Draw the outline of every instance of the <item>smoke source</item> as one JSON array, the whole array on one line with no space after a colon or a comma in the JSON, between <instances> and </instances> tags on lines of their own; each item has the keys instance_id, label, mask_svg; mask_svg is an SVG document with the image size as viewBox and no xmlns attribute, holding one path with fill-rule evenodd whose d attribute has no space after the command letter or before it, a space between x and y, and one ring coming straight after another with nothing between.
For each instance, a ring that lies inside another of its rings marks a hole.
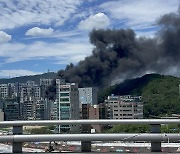
<instances>
[{"instance_id":1,"label":"smoke source","mask_svg":"<svg viewBox=\"0 0 180 154\"><path fill-rule=\"evenodd\" d=\"M112 81L125 79L134 77L145 74L148 72L165 73L170 73L174 71L174 73L179 73L178 68L180 64L180 11L176 14L168 14L163 16L158 22L160 29L157 34L154 38L137 38L135 33L132 29L110 30L94 30L89 34L90 38L90 42L95 46L92 52L91 56L85 58L85 60L81 61L75 66L73 64L67 65L66 69L58 71L58 78L62 77L71 82L78 82L81 87L86 86L99 86L103 87L112 83Z\"/></svg>"}]
</instances>

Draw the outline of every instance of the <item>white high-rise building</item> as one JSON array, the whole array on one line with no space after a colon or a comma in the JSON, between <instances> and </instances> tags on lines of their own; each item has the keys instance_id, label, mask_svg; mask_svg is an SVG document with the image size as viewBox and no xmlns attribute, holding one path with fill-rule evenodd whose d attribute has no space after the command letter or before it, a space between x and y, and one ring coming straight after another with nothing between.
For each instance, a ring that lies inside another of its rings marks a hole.
<instances>
[{"instance_id":1,"label":"white high-rise building","mask_svg":"<svg viewBox=\"0 0 180 154\"><path fill-rule=\"evenodd\" d=\"M33 87L33 96L35 100L40 100L41 98L41 90L40 86L36 86L38 85L34 86Z\"/></svg>"},{"instance_id":2,"label":"white high-rise building","mask_svg":"<svg viewBox=\"0 0 180 154\"><path fill-rule=\"evenodd\" d=\"M72 120L79 119L79 99L78 84L74 83L64 83L66 84L61 84L59 85L58 94L58 101L57 99L58 105L58 119L61 120ZM60 128L60 129L65 131L68 130L75 131L80 127L76 126L62 125Z\"/></svg>"},{"instance_id":3,"label":"white high-rise building","mask_svg":"<svg viewBox=\"0 0 180 154\"><path fill-rule=\"evenodd\" d=\"M0 97L3 98L7 98L8 96L9 91L8 84L0 84Z\"/></svg>"},{"instance_id":4,"label":"white high-rise building","mask_svg":"<svg viewBox=\"0 0 180 154\"><path fill-rule=\"evenodd\" d=\"M3 98L14 98L15 96L15 85L13 83L10 83L6 84L0 84L0 97Z\"/></svg>"}]
</instances>

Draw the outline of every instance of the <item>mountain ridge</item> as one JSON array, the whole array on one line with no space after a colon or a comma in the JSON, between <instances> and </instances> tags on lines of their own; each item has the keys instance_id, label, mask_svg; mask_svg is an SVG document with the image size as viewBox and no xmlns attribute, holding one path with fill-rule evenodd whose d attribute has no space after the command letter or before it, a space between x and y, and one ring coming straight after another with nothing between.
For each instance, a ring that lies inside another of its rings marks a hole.
<instances>
[{"instance_id":1,"label":"mountain ridge","mask_svg":"<svg viewBox=\"0 0 180 154\"><path fill-rule=\"evenodd\" d=\"M56 73L54 72L49 72L47 73L39 74L35 75L23 76L17 77L6 79L7 78L0 79L0 84L14 83L17 82L21 83L25 83L29 80L33 81L37 84L41 83L40 82L41 77L42 78L46 78L53 79L56 77Z\"/></svg>"},{"instance_id":2,"label":"mountain ridge","mask_svg":"<svg viewBox=\"0 0 180 154\"><path fill-rule=\"evenodd\" d=\"M146 118L163 116L167 115L171 116L173 114L180 114L180 101L179 84L180 78L178 77L171 76L167 75L153 74L147 74L139 78L133 79L129 79L119 84L106 88L99 93L98 102L103 103L104 99L106 99L108 95L114 94L115 95L140 95L142 96L142 100L144 103L144 115Z\"/></svg>"}]
</instances>

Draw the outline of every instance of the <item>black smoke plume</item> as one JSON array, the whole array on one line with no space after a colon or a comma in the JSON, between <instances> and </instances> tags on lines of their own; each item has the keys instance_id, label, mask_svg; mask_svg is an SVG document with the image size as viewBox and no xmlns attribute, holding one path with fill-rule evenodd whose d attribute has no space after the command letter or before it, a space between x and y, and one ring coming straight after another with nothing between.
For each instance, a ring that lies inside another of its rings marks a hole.
<instances>
[{"instance_id":1,"label":"black smoke plume","mask_svg":"<svg viewBox=\"0 0 180 154\"><path fill-rule=\"evenodd\" d=\"M144 38L146 37L137 38L135 33L132 29L108 30L94 30L89 34L90 38L90 42L94 45L94 48L91 56L87 57L81 61L75 66L73 64L67 65L66 69L58 72L58 78L65 78L69 82L78 82L81 87L88 86L102 86L110 85L113 81L127 79L125 78L130 78L145 74L149 72L163 73L172 72L171 68L175 68L177 73L180 65L180 11L176 14L169 14L162 16L158 22L160 29L157 34L154 38Z\"/></svg>"}]
</instances>

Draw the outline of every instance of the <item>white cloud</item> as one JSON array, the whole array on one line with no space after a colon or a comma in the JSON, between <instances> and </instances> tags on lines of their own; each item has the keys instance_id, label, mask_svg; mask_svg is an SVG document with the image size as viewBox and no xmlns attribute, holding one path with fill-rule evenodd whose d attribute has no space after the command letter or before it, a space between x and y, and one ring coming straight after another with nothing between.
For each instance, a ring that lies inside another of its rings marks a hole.
<instances>
[{"instance_id":1,"label":"white cloud","mask_svg":"<svg viewBox=\"0 0 180 154\"><path fill-rule=\"evenodd\" d=\"M34 75L43 73L41 72L36 72L28 70L23 70L20 69L16 70L0 70L0 77L5 77L3 78L11 77L15 77L29 75Z\"/></svg>"},{"instance_id":2,"label":"white cloud","mask_svg":"<svg viewBox=\"0 0 180 154\"><path fill-rule=\"evenodd\" d=\"M119 1L112 1L106 2L100 6L103 10L104 11L110 13L110 14L112 18L120 20L124 25L125 26L136 29L140 29L153 27L157 19L158 18L163 15L167 13L174 12L176 12L178 8L179 0L165 0L167 1L161 0L123 0Z\"/></svg>"},{"instance_id":3,"label":"white cloud","mask_svg":"<svg viewBox=\"0 0 180 154\"><path fill-rule=\"evenodd\" d=\"M4 43L10 41L11 39L11 35L9 35L6 33L2 31L0 31L0 43Z\"/></svg>"},{"instance_id":4,"label":"white cloud","mask_svg":"<svg viewBox=\"0 0 180 154\"><path fill-rule=\"evenodd\" d=\"M41 28L37 27L36 27L29 29L25 34L25 35L32 36L38 36L36 37L41 36L48 36L52 35L54 30L52 28L46 29Z\"/></svg>"},{"instance_id":5,"label":"white cloud","mask_svg":"<svg viewBox=\"0 0 180 154\"><path fill-rule=\"evenodd\" d=\"M155 34L156 34L156 30L152 30L150 31L136 31L136 36L137 38L142 37L154 38Z\"/></svg>"},{"instance_id":6,"label":"white cloud","mask_svg":"<svg viewBox=\"0 0 180 154\"><path fill-rule=\"evenodd\" d=\"M103 13L97 13L99 14L92 15L87 18L88 19L82 20L80 21L79 26L78 24L79 29L84 30L92 30L93 28L97 29L102 28L106 28L110 25L110 21L108 17L108 16Z\"/></svg>"},{"instance_id":7,"label":"white cloud","mask_svg":"<svg viewBox=\"0 0 180 154\"><path fill-rule=\"evenodd\" d=\"M66 56L62 57L59 57L55 63L56 64L65 64L66 65L70 63L74 63L75 64L81 60L82 60L86 59L84 58L87 57L87 54L77 54L79 55L69 56L71 57Z\"/></svg>"},{"instance_id":8,"label":"white cloud","mask_svg":"<svg viewBox=\"0 0 180 154\"><path fill-rule=\"evenodd\" d=\"M1 9L0 18L0 29L11 29L27 25L32 25L34 24L39 25L43 24L44 25L50 25L52 24L56 26L60 26L61 25L70 18L72 14L76 13L77 9L78 6L82 3L81 0L53 0L41 0L43 1L37 0L0 0L0 11Z\"/></svg>"},{"instance_id":9,"label":"white cloud","mask_svg":"<svg viewBox=\"0 0 180 154\"><path fill-rule=\"evenodd\" d=\"M62 31L58 30L54 31L53 29L53 33L50 35L46 37L50 38L54 38L58 40L65 40L63 41L67 40L66 41L70 39L71 41L72 39L72 37L78 37L76 36L83 37L81 36L85 34L81 31L77 30L67 31ZM42 36L37 36L35 37L30 37L22 38L25 40L30 39L34 40L32 39L40 37Z\"/></svg>"},{"instance_id":10,"label":"white cloud","mask_svg":"<svg viewBox=\"0 0 180 154\"><path fill-rule=\"evenodd\" d=\"M54 59L54 63L64 63L68 64L70 62L76 63L80 60L85 59L83 58L89 55L90 55L93 47L88 41L89 40L84 38L80 39L76 39L68 40L68 42L59 43L59 42L52 43L42 42L35 42L31 44L15 43L6 43L1 45L0 56L0 58L4 59L4 62L0 65L7 63L12 63L20 61L30 60L43 59L50 59L48 58Z\"/></svg>"}]
</instances>

